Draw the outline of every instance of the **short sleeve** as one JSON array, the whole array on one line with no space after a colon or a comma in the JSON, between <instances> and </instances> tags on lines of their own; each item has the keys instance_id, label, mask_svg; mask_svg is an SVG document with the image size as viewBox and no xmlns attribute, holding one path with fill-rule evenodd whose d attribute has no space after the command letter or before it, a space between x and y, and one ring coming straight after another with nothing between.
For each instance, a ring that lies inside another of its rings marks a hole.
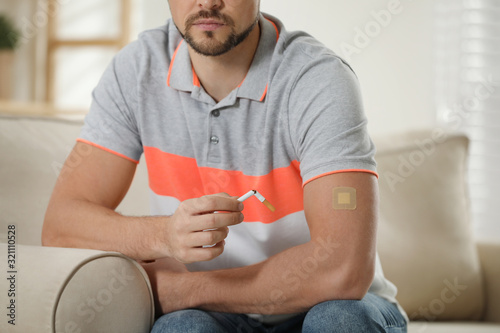
<instances>
[{"instance_id":1,"label":"short sleeve","mask_svg":"<svg viewBox=\"0 0 500 333\"><path fill-rule=\"evenodd\" d=\"M113 60L104 73L92 95L92 104L79 137L78 141L91 144L137 163L141 156L143 151L138 125L134 114L137 108L137 86L136 65L139 60L136 44L132 43L122 50Z\"/></svg>"},{"instance_id":2,"label":"short sleeve","mask_svg":"<svg viewBox=\"0 0 500 333\"><path fill-rule=\"evenodd\" d=\"M376 175L376 163L374 159L375 147L367 132L367 121L364 111L358 81L352 69L339 58L329 55L312 60L302 68L293 88L289 100L289 123L292 142L300 163L301 174L304 184L319 177L336 172L361 171L372 173Z\"/></svg>"}]
</instances>

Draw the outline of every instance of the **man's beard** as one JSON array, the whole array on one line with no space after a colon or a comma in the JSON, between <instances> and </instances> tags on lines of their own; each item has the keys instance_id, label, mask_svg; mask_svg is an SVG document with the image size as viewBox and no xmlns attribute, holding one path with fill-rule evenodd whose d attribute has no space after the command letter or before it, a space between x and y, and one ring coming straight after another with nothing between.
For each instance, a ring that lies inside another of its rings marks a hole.
<instances>
[{"instance_id":1,"label":"man's beard","mask_svg":"<svg viewBox=\"0 0 500 333\"><path fill-rule=\"evenodd\" d=\"M186 22L186 30L184 35L181 34L185 41L198 53L205 56L218 56L228 52L244 41L252 31L258 22L258 15L250 26L238 35L234 29L234 21L229 17L217 11L202 11L188 18ZM224 42L220 42L215 39L214 33L211 31L202 32L205 34L206 40L201 42L196 42L190 31L194 23L199 19L210 19L211 17L222 22L232 30Z\"/></svg>"}]
</instances>

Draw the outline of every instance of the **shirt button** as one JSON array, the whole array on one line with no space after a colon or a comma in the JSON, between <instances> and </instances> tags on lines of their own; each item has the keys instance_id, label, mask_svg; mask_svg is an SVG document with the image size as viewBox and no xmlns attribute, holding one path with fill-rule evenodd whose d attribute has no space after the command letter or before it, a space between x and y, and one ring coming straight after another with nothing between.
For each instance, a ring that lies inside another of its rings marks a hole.
<instances>
[{"instance_id":1,"label":"shirt button","mask_svg":"<svg viewBox=\"0 0 500 333\"><path fill-rule=\"evenodd\" d=\"M210 138L210 142L215 145L217 145L219 142L219 138L217 136L213 136Z\"/></svg>"},{"instance_id":2,"label":"shirt button","mask_svg":"<svg viewBox=\"0 0 500 333\"><path fill-rule=\"evenodd\" d=\"M219 117L220 115L220 111L218 110L214 110L212 113L213 116L215 117Z\"/></svg>"}]
</instances>

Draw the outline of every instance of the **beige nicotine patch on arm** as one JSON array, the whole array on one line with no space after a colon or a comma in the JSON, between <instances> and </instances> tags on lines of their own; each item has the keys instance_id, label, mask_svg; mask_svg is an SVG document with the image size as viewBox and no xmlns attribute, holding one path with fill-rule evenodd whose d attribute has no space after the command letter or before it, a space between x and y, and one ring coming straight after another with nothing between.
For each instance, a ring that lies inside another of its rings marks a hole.
<instances>
[{"instance_id":1,"label":"beige nicotine patch on arm","mask_svg":"<svg viewBox=\"0 0 500 333\"><path fill-rule=\"evenodd\" d=\"M356 189L348 187L337 187L333 189L333 208L336 210L355 210L357 206L356 193Z\"/></svg>"}]
</instances>

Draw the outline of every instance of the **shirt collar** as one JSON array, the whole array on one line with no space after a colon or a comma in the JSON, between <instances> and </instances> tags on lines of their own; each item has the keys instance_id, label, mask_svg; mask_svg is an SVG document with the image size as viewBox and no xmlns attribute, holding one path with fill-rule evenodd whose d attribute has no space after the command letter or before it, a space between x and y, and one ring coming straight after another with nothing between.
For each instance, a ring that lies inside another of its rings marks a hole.
<instances>
[{"instance_id":1,"label":"shirt collar","mask_svg":"<svg viewBox=\"0 0 500 333\"><path fill-rule=\"evenodd\" d=\"M261 14L259 21L261 29L261 34L258 46L250 68L244 80L237 89L236 94L236 98L244 98L259 101L263 101L267 93L268 83L268 73L272 57L279 35L279 30L276 24ZM193 69L190 58L187 43L182 40L175 51L172 57L167 78L167 85L172 88L181 91L192 92L199 89L200 85L199 79Z\"/></svg>"},{"instance_id":2,"label":"shirt collar","mask_svg":"<svg viewBox=\"0 0 500 333\"><path fill-rule=\"evenodd\" d=\"M177 90L184 91L192 91L194 86L199 86L199 82L194 74L189 54L188 49L187 43L183 40L181 40L174 53L172 57L168 73L167 80L167 85L172 88Z\"/></svg>"}]
</instances>

